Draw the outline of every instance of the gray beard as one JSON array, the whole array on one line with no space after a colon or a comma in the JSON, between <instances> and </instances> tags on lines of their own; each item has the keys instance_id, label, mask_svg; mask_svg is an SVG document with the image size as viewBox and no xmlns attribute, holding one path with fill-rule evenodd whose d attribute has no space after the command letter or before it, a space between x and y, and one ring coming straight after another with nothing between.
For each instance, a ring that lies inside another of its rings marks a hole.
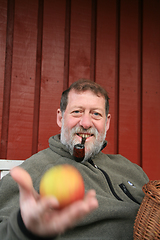
<instances>
[{"instance_id":1,"label":"gray beard","mask_svg":"<svg viewBox=\"0 0 160 240\"><path fill-rule=\"evenodd\" d=\"M60 139L63 145L64 144L67 148L70 154L73 155L73 150L75 145L79 143L81 143L74 139L74 136L76 132L87 132L93 134L94 134L95 138L95 142L91 144L90 145L92 146L88 146L86 145L87 149L88 147L90 148L86 153L85 151L85 156L82 162L83 162L91 158L92 158L101 151L106 135L106 128L103 134L99 135L97 129L95 128L90 129L86 130L82 128L84 127L77 127L75 126L69 133L68 129L64 128L64 121L62 117L61 137Z\"/></svg>"}]
</instances>

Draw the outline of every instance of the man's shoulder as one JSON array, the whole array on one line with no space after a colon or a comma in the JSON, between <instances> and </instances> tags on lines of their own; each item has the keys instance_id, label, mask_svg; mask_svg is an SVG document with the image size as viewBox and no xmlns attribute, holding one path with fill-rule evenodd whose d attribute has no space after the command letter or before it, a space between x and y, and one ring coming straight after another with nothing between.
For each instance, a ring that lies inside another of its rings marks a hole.
<instances>
[{"instance_id":1,"label":"man's shoulder","mask_svg":"<svg viewBox=\"0 0 160 240\"><path fill-rule=\"evenodd\" d=\"M105 154L107 158L108 158L113 161L117 161L127 163L125 164L130 164L131 163L132 165L132 162L128 159L122 155L120 154Z\"/></svg>"},{"instance_id":2,"label":"man's shoulder","mask_svg":"<svg viewBox=\"0 0 160 240\"><path fill-rule=\"evenodd\" d=\"M100 156L102 159L103 159L115 161L117 162L118 161L122 162L131 163L131 161L122 155L120 154L106 154L102 152L101 151Z\"/></svg>"},{"instance_id":3,"label":"man's shoulder","mask_svg":"<svg viewBox=\"0 0 160 240\"><path fill-rule=\"evenodd\" d=\"M128 169L134 169L140 171L142 171L142 169L138 164L134 163L122 155L120 154L105 154L103 152L101 156L103 160L104 159L105 162L106 160L108 164L113 166L114 167L121 169L121 168Z\"/></svg>"}]
</instances>

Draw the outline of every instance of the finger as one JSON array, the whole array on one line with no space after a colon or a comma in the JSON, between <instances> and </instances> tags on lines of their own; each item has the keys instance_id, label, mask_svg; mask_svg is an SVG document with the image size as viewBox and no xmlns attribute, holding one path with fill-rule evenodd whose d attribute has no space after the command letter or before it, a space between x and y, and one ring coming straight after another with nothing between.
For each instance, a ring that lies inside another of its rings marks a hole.
<instances>
[{"instance_id":1,"label":"finger","mask_svg":"<svg viewBox=\"0 0 160 240\"><path fill-rule=\"evenodd\" d=\"M89 190L86 194L84 200L87 204L90 210L91 211L97 208L98 206L98 202L96 198L96 194L95 190Z\"/></svg>"},{"instance_id":2,"label":"finger","mask_svg":"<svg viewBox=\"0 0 160 240\"><path fill-rule=\"evenodd\" d=\"M90 213L97 208L98 208L98 202L96 198L96 194L95 190L89 190L86 194L84 200L85 201L80 201L74 204L78 204L77 205L77 206L75 205L75 206L77 210L77 212L71 211L71 216L72 214L73 219L76 218L78 220L82 219L84 217L88 214Z\"/></svg>"},{"instance_id":3,"label":"finger","mask_svg":"<svg viewBox=\"0 0 160 240\"><path fill-rule=\"evenodd\" d=\"M89 190L86 194L84 199L82 200L77 201L73 203L67 207L63 209L64 213L65 211L67 212L72 215L70 216L74 218L78 218L78 216L85 215L98 207L98 202L96 198L96 194L95 190Z\"/></svg>"},{"instance_id":4,"label":"finger","mask_svg":"<svg viewBox=\"0 0 160 240\"><path fill-rule=\"evenodd\" d=\"M96 194L95 190L92 189L88 191L85 195L84 200L87 201L89 199L96 198Z\"/></svg>"},{"instance_id":5,"label":"finger","mask_svg":"<svg viewBox=\"0 0 160 240\"><path fill-rule=\"evenodd\" d=\"M35 190L33 187L32 180L30 176L27 171L26 171L22 168L20 167L17 167L13 168L10 172L10 173L12 177L17 183L19 186L20 192L27 193L31 193L34 197L35 199L39 199L39 195Z\"/></svg>"},{"instance_id":6,"label":"finger","mask_svg":"<svg viewBox=\"0 0 160 240\"><path fill-rule=\"evenodd\" d=\"M49 210L49 209L52 210L57 209L59 208L59 204L58 200L54 197L44 197L40 199L39 210L39 212L43 213Z\"/></svg>"},{"instance_id":7,"label":"finger","mask_svg":"<svg viewBox=\"0 0 160 240\"><path fill-rule=\"evenodd\" d=\"M60 216L63 215L63 218L61 218L61 221L57 221L57 223L55 220L54 224L55 226L55 221L57 226L57 229L60 229L60 232L62 232L66 229L72 227L79 221L84 218L87 214L91 213L92 211L98 207L98 202L95 196L96 194L94 190L90 190L86 195L84 200L77 201L74 203L63 209L61 210L63 211L59 212L58 217L62 217ZM60 225L57 224L60 223Z\"/></svg>"},{"instance_id":8,"label":"finger","mask_svg":"<svg viewBox=\"0 0 160 240\"><path fill-rule=\"evenodd\" d=\"M21 188L25 189L25 190L30 192L31 191L33 187L31 178L30 176L23 168L19 167L17 167L13 168L10 172L10 173L12 177L18 184Z\"/></svg>"}]
</instances>

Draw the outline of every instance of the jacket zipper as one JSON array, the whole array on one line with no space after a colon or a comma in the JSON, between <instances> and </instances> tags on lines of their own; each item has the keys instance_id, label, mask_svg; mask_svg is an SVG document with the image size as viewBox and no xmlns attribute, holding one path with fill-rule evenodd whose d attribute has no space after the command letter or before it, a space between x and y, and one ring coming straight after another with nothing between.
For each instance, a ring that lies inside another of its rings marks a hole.
<instances>
[{"instance_id":1,"label":"jacket zipper","mask_svg":"<svg viewBox=\"0 0 160 240\"><path fill-rule=\"evenodd\" d=\"M123 192L134 202L140 205L140 204L131 194L127 188L122 182L120 185L119 185Z\"/></svg>"},{"instance_id":2,"label":"jacket zipper","mask_svg":"<svg viewBox=\"0 0 160 240\"><path fill-rule=\"evenodd\" d=\"M94 163L90 158L89 163L95 167L96 168L100 170L104 175L108 183L110 189L112 193L115 197L117 199L120 201L123 201L117 194L114 189L111 181L108 174L103 170L96 165ZM127 188L122 182L119 186L122 190L128 197L129 198L134 202L140 205L140 204L131 194Z\"/></svg>"},{"instance_id":3,"label":"jacket zipper","mask_svg":"<svg viewBox=\"0 0 160 240\"><path fill-rule=\"evenodd\" d=\"M115 198L120 201L123 201L117 194L114 189L111 181L107 173L96 165L94 163L90 158L89 162L92 166L93 164L93 166L101 171L105 177L108 183L110 189Z\"/></svg>"}]
</instances>

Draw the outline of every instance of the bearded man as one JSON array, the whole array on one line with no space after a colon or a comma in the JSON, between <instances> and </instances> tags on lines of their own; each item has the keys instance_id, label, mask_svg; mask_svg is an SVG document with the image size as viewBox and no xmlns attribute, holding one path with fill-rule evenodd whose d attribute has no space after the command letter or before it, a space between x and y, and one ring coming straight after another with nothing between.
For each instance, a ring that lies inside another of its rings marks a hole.
<instances>
[{"instance_id":1,"label":"bearded man","mask_svg":"<svg viewBox=\"0 0 160 240\"><path fill-rule=\"evenodd\" d=\"M107 93L104 88L92 81L85 79L81 79L72 84L67 90L62 93L60 107L57 111L57 123L61 130L61 134L54 136L49 139L49 148L46 149L32 156L24 162L21 166L16 168L11 171L11 175L6 176L1 180L0 195L0 217L1 221L0 226L0 235L3 240L15 240L19 239L23 240L36 239L58 239L62 240L67 239L74 240L95 239L120 240L118 239L128 240L133 239L133 227L136 215L144 195L142 191L142 186L148 182L148 178L141 168L120 155L113 155L105 154L101 151L106 145L105 138L110 125L111 116L109 113L109 98ZM40 197L38 193L41 178L48 169L59 164L64 164L66 163L72 165L78 169L84 180L86 194L84 199L73 203L63 209L58 208L58 202L54 197L44 198ZM74 146L81 143L85 141L85 155L83 161L77 161L74 156ZM18 190L15 181L19 186L20 194L18 197Z\"/></svg>"}]
</instances>

